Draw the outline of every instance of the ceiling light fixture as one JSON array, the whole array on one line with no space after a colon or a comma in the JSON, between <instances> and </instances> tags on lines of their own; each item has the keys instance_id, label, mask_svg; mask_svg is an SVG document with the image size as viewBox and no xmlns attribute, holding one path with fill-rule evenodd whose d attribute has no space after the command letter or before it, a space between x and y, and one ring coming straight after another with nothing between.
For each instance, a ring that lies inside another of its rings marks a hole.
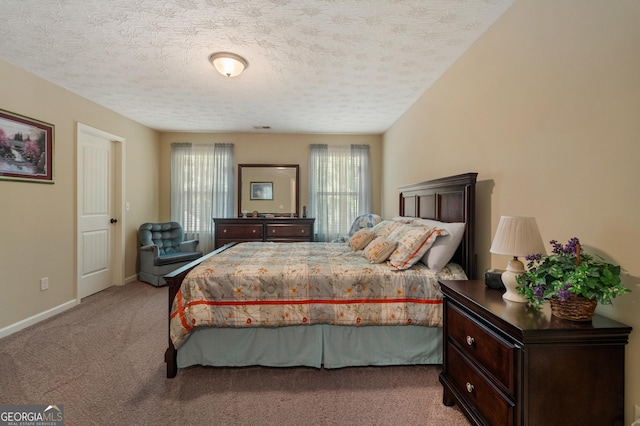
<instances>
[{"instance_id":1,"label":"ceiling light fixture","mask_svg":"<svg viewBox=\"0 0 640 426\"><path fill-rule=\"evenodd\" d=\"M209 60L219 73L227 77L234 77L240 75L248 66L248 62L242 57L236 54L228 52L217 52L209 55Z\"/></svg>"}]
</instances>

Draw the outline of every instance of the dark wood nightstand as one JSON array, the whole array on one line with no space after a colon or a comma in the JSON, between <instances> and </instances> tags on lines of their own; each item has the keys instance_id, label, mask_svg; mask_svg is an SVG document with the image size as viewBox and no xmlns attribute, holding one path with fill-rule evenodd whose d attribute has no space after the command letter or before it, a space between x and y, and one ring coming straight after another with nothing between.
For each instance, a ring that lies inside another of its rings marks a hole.
<instances>
[{"instance_id":1,"label":"dark wood nightstand","mask_svg":"<svg viewBox=\"0 0 640 426\"><path fill-rule=\"evenodd\" d=\"M624 425L624 381L625 347L631 327L598 315L590 322L575 322L559 319L551 315L547 302L540 311L527 304L504 301L501 291L487 288L482 280L440 281L444 299L444 338L443 369L439 379L444 388L443 401L445 405L457 404L474 425Z\"/></svg>"}]
</instances>

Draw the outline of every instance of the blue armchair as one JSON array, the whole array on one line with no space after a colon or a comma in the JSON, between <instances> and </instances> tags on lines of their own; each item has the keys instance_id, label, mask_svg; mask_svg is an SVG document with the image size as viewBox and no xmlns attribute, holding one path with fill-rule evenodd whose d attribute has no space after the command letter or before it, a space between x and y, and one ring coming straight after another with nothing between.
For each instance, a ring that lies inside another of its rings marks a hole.
<instances>
[{"instance_id":1,"label":"blue armchair","mask_svg":"<svg viewBox=\"0 0 640 426\"><path fill-rule=\"evenodd\" d=\"M166 222L164 223L145 223L140 226L138 232L138 243L139 265L138 280L151 284L158 287L166 284L163 276L202 256L202 252L197 250L199 240L184 241L184 233L181 225L176 222Z\"/></svg>"}]
</instances>

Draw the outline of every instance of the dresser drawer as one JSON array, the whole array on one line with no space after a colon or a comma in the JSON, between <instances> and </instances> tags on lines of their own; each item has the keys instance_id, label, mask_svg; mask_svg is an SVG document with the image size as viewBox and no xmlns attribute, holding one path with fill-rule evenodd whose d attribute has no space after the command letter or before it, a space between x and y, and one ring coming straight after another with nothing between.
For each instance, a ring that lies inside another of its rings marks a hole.
<instances>
[{"instance_id":1,"label":"dresser drawer","mask_svg":"<svg viewBox=\"0 0 640 426\"><path fill-rule=\"evenodd\" d=\"M466 400L473 405L476 411L486 420L487 424L508 426L514 424L514 410L515 404L499 392L481 372L453 345L449 341L447 350L448 352L447 368L448 374L457 390L463 397Z\"/></svg>"},{"instance_id":2,"label":"dresser drawer","mask_svg":"<svg viewBox=\"0 0 640 426\"><path fill-rule=\"evenodd\" d=\"M259 241L285 243L290 242L312 242L314 238L313 232L315 219L311 218L276 218L214 218L215 232L215 247L218 248L227 243L232 242L255 242Z\"/></svg>"},{"instance_id":3,"label":"dresser drawer","mask_svg":"<svg viewBox=\"0 0 640 426\"><path fill-rule=\"evenodd\" d=\"M250 241L251 240L256 240L261 241L263 237L262 235L263 225L261 224L233 225L219 225L216 230L218 239L234 239Z\"/></svg>"},{"instance_id":4,"label":"dresser drawer","mask_svg":"<svg viewBox=\"0 0 640 426\"><path fill-rule=\"evenodd\" d=\"M454 305L449 303L446 316L449 340L463 352L474 359L504 387L511 395L515 395L515 382L514 373L515 351L514 346L490 331L483 328L467 314Z\"/></svg>"},{"instance_id":5,"label":"dresser drawer","mask_svg":"<svg viewBox=\"0 0 640 426\"><path fill-rule=\"evenodd\" d=\"M276 238L300 238L304 240L310 238L311 233L311 229L308 225L288 224L266 224L266 237L268 240Z\"/></svg>"}]
</instances>

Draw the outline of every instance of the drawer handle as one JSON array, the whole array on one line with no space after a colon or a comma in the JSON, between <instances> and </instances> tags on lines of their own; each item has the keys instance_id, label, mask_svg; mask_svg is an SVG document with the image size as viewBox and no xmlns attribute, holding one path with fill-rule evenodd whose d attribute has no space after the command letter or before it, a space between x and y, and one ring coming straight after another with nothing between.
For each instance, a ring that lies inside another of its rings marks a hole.
<instances>
[{"instance_id":1,"label":"drawer handle","mask_svg":"<svg viewBox=\"0 0 640 426\"><path fill-rule=\"evenodd\" d=\"M467 344L470 346L472 346L474 344L475 340L473 337L469 336L467 336L466 339Z\"/></svg>"},{"instance_id":2,"label":"drawer handle","mask_svg":"<svg viewBox=\"0 0 640 426\"><path fill-rule=\"evenodd\" d=\"M468 392L468 393L472 393L474 389L474 387L471 383L467 382L466 384L466 388Z\"/></svg>"},{"instance_id":3,"label":"drawer handle","mask_svg":"<svg viewBox=\"0 0 640 426\"><path fill-rule=\"evenodd\" d=\"M255 228L254 230L251 231L255 234L256 232Z\"/></svg>"},{"instance_id":4,"label":"drawer handle","mask_svg":"<svg viewBox=\"0 0 640 426\"><path fill-rule=\"evenodd\" d=\"M301 230L301 233L303 234L306 232L303 230Z\"/></svg>"},{"instance_id":5,"label":"drawer handle","mask_svg":"<svg viewBox=\"0 0 640 426\"><path fill-rule=\"evenodd\" d=\"M276 230L274 229L273 228L272 233L275 234Z\"/></svg>"},{"instance_id":6,"label":"drawer handle","mask_svg":"<svg viewBox=\"0 0 640 426\"><path fill-rule=\"evenodd\" d=\"M227 231L227 229L225 229L224 228L223 233L226 233Z\"/></svg>"}]
</instances>

